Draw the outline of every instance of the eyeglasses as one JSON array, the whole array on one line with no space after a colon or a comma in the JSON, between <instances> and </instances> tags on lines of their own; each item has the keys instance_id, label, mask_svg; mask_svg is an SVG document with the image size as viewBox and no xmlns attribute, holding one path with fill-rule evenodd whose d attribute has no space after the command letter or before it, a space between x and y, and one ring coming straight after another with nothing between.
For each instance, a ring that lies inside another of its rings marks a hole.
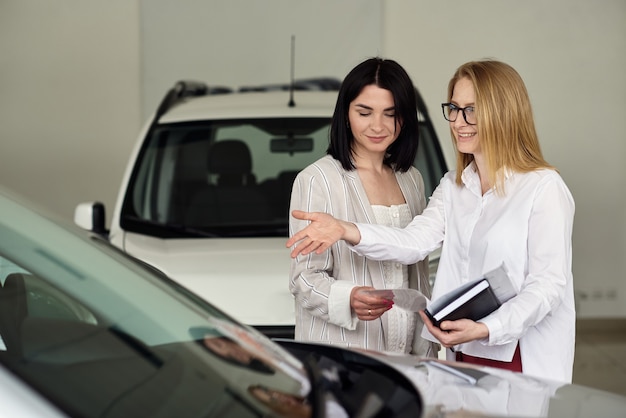
<instances>
[{"instance_id":1,"label":"eyeglasses","mask_svg":"<svg viewBox=\"0 0 626 418\"><path fill-rule=\"evenodd\" d=\"M459 111L461 111L464 119L467 124L472 125L476 125L477 122L476 117L474 110L474 106L468 106L461 108L451 103L443 103L442 106L443 114L445 119L450 122L455 122L458 116Z\"/></svg>"}]
</instances>

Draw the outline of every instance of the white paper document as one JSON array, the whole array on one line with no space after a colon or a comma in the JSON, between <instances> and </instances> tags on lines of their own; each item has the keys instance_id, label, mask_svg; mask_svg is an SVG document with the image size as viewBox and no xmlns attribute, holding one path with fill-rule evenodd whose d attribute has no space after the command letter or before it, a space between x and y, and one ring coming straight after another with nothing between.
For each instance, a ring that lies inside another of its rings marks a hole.
<instances>
[{"instance_id":1,"label":"white paper document","mask_svg":"<svg viewBox=\"0 0 626 418\"><path fill-rule=\"evenodd\" d=\"M425 309L429 299L419 291L414 289L384 289L380 290L367 290L369 294L394 301L394 305L402 309L412 312L416 312Z\"/></svg>"}]
</instances>

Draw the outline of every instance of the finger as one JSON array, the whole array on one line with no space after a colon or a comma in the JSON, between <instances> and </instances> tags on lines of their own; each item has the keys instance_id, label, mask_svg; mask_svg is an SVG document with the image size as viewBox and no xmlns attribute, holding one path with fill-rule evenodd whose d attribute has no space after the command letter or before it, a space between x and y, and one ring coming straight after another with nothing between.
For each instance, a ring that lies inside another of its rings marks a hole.
<instances>
[{"instance_id":1,"label":"finger","mask_svg":"<svg viewBox=\"0 0 626 418\"><path fill-rule=\"evenodd\" d=\"M381 314L390 309L393 307L393 302L389 301L379 301L381 302L373 303L368 303L367 306L374 312L378 312Z\"/></svg>"},{"instance_id":2,"label":"finger","mask_svg":"<svg viewBox=\"0 0 626 418\"><path fill-rule=\"evenodd\" d=\"M376 319L380 317L387 311L392 308L390 307L392 306L375 307L371 306L366 309L361 310L362 313L358 316L366 319L364 320L372 320Z\"/></svg>"},{"instance_id":3,"label":"finger","mask_svg":"<svg viewBox=\"0 0 626 418\"><path fill-rule=\"evenodd\" d=\"M449 321L444 321L440 324L440 328L442 331L449 332L462 330L464 329L462 320L458 321L451 321L447 320Z\"/></svg>"},{"instance_id":4,"label":"finger","mask_svg":"<svg viewBox=\"0 0 626 418\"><path fill-rule=\"evenodd\" d=\"M363 320L371 320L375 319L379 316L380 316L376 311L375 309L367 308L366 309L362 309L360 315L359 313L359 318Z\"/></svg>"},{"instance_id":5,"label":"finger","mask_svg":"<svg viewBox=\"0 0 626 418\"><path fill-rule=\"evenodd\" d=\"M302 253L307 247L309 244L310 246L310 241L306 240L301 240L298 244L294 246L291 252L291 257L294 258L298 255Z\"/></svg>"},{"instance_id":6,"label":"finger","mask_svg":"<svg viewBox=\"0 0 626 418\"><path fill-rule=\"evenodd\" d=\"M303 211L299 210L293 210L292 212L292 216L297 219L304 220L310 220L311 218L311 214L308 212Z\"/></svg>"},{"instance_id":7,"label":"finger","mask_svg":"<svg viewBox=\"0 0 626 418\"><path fill-rule=\"evenodd\" d=\"M306 238L307 237L307 233L303 230L296 232L294 235L289 238L286 244L287 247L290 247L297 243L297 242L302 240Z\"/></svg>"},{"instance_id":8,"label":"finger","mask_svg":"<svg viewBox=\"0 0 626 418\"><path fill-rule=\"evenodd\" d=\"M359 302L367 305L371 305L386 306L392 299L381 296L373 296L371 292L377 290L370 286L363 286L355 290L354 294L355 300ZM391 298L394 294L390 291Z\"/></svg>"},{"instance_id":9,"label":"finger","mask_svg":"<svg viewBox=\"0 0 626 418\"><path fill-rule=\"evenodd\" d=\"M291 253L291 257L294 258L301 254L303 256L315 251L319 244L313 241L311 241L307 239L307 240L302 241L299 245L294 248Z\"/></svg>"},{"instance_id":10,"label":"finger","mask_svg":"<svg viewBox=\"0 0 626 418\"><path fill-rule=\"evenodd\" d=\"M293 246L291 253L291 257L294 258L298 255L307 247L308 243L304 241L302 241L298 243L299 244Z\"/></svg>"},{"instance_id":11,"label":"finger","mask_svg":"<svg viewBox=\"0 0 626 418\"><path fill-rule=\"evenodd\" d=\"M300 249L299 247L295 247L291 252L290 254L291 258L296 258L300 253Z\"/></svg>"},{"instance_id":12,"label":"finger","mask_svg":"<svg viewBox=\"0 0 626 418\"><path fill-rule=\"evenodd\" d=\"M441 330L435 326L433 324L430 319L425 313L423 310L418 312L420 313L419 314L422 319L422 320L430 333L438 339L441 333Z\"/></svg>"},{"instance_id":13,"label":"finger","mask_svg":"<svg viewBox=\"0 0 626 418\"><path fill-rule=\"evenodd\" d=\"M314 241L311 241L304 249L303 247L302 253L303 255L307 255L311 253L315 252L319 254L320 253L319 250L320 244Z\"/></svg>"},{"instance_id":14,"label":"finger","mask_svg":"<svg viewBox=\"0 0 626 418\"><path fill-rule=\"evenodd\" d=\"M375 297L369 295L365 292L366 293L360 293L356 295L356 299L360 302L364 304L371 306L369 307L383 308L393 304L393 299L388 299L384 297Z\"/></svg>"},{"instance_id":15,"label":"finger","mask_svg":"<svg viewBox=\"0 0 626 418\"><path fill-rule=\"evenodd\" d=\"M393 306L393 300L382 297L381 298L377 298L370 304L378 308L386 308L392 306Z\"/></svg>"},{"instance_id":16,"label":"finger","mask_svg":"<svg viewBox=\"0 0 626 418\"><path fill-rule=\"evenodd\" d=\"M424 310L420 310L419 313L420 316L424 324L426 324L429 328L433 326L433 325L429 317L425 314Z\"/></svg>"},{"instance_id":17,"label":"finger","mask_svg":"<svg viewBox=\"0 0 626 418\"><path fill-rule=\"evenodd\" d=\"M318 246L316 250L315 249L315 253L319 255L326 251L329 247L330 249L331 244L322 242L323 243L318 243Z\"/></svg>"}]
</instances>

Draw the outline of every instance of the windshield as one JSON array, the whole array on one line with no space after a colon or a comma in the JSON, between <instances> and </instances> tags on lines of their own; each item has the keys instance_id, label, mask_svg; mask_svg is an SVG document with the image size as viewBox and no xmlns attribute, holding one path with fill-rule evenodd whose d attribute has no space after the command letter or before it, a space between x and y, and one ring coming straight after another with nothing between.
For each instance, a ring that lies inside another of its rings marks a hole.
<instances>
[{"instance_id":1,"label":"windshield","mask_svg":"<svg viewBox=\"0 0 626 418\"><path fill-rule=\"evenodd\" d=\"M328 145L329 118L281 118L277 119L263 119L207 121L201 123L162 125L153 130L141 151L123 208L122 222L125 229L144 228L142 232L152 235L170 234L176 236L287 236L288 208L292 182L298 172L324 154Z\"/></svg>"},{"instance_id":2,"label":"windshield","mask_svg":"<svg viewBox=\"0 0 626 418\"><path fill-rule=\"evenodd\" d=\"M90 244L58 229L35 224L31 227L46 240L32 240L4 223L0 229L0 362L72 416L91 417L114 417L147 416L153 417L264 416L271 412L262 399L263 391L271 390L290 400L293 410L303 409L309 417L311 412L307 399L311 386L301 362L254 330L235 323L227 316L147 267L122 255L108 244L94 237Z\"/></svg>"},{"instance_id":3,"label":"windshield","mask_svg":"<svg viewBox=\"0 0 626 418\"><path fill-rule=\"evenodd\" d=\"M122 208L121 227L128 231L164 238L199 237L267 237L288 235L288 212L291 189L294 178L305 167L325 155L328 145L330 118L276 118L224 120L158 125L150 131L137 160ZM427 196L434 190L446 167L433 128L423 121L420 126L420 144L415 164L424 178Z\"/></svg>"}]
</instances>

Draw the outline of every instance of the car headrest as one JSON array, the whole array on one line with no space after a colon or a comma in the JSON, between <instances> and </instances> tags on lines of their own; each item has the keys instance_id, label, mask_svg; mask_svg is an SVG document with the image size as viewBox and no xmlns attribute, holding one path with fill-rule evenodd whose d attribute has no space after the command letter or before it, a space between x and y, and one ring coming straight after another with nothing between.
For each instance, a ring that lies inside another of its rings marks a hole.
<instances>
[{"instance_id":1,"label":"car headrest","mask_svg":"<svg viewBox=\"0 0 626 418\"><path fill-rule=\"evenodd\" d=\"M209 152L208 169L210 174L225 175L239 175L251 173L252 167L251 153L246 143L240 140L233 139L229 139L216 142L210 147Z\"/></svg>"}]
</instances>

